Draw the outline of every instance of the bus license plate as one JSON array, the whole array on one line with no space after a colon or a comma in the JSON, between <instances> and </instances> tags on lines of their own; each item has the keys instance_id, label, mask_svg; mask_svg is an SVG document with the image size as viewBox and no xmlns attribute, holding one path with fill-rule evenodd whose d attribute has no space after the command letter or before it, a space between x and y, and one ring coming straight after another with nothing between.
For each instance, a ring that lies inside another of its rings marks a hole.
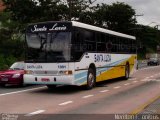
<instances>
[{"instance_id":1,"label":"bus license plate","mask_svg":"<svg viewBox=\"0 0 160 120\"><path fill-rule=\"evenodd\" d=\"M48 78L42 78L41 81L44 82L50 82L50 79Z\"/></svg>"}]
</instances>

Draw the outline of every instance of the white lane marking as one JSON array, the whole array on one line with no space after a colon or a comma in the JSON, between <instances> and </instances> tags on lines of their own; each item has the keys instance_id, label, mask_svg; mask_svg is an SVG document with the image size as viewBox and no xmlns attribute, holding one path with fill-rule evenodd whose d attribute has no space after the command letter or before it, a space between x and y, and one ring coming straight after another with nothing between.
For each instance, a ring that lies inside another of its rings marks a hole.
<instances>
[{"instance_id":1,"label":"white lane marking","mask_svg":"<svg viewBox=\"0 0 160 120\"><path fill-rule=\"evenodd\" d=\"M154 74L154 76L157 76L159 74Z\"/></svg>"},{"instance_id":2,"label":"white lane marking","mask_svg":"<svg viewBox=\"0 0 160 120\"><path fill-rule=\"evenodd\" d=\"M128 79L131 80L136 80L138 78L131 78L133 79Z\"/></svg>"},{"instance_id":3,"label":"white lane marking","mask_svg":"<svg viewBox=\"0 0 160 120\"><path fill-rule=\"evenodd\" d=\"M1 94L0 95L1 96L9 95L14 94L25 92L35 90L42 88L46 88L46 86L42 86L44 87L39 87L30 89L18 91L12 92Z\"/></svg>"},{"instance_id":4,"label":"white lane marking","mask_svg":"<svg viewBox=\"0 0 160 120\"><path fill-rule=\"evenodd\" d=\"M125 83L127 84L123 84L126 86L130 85L130 83Z\"/></svg>"},{"instance_id":5,"label":"white lane marking","mask_svg":"<svg viewBox=\"0 0 160 120\"><path fill-rule=\"evenodd\" d=\"M69 101L59 104L61 106L66 105L74 102L72 101Z\"/></svg>"},{"instance_id":6,"label":"white lane marking","mask_svg":"<svg viewBox=\"0 0 160 120\"><path fill-rule=\"evenodd\" d=\"M151 77L149 77L144 78L147 79Z\"/></svg>"},{"instance_id":7,"label":"white lane marking","mask_svg":"<svg viewBox=\"0 0 160 120\"><path fill-rule=\"evenodd\" d=\"M45 110L39 110L25 115L26 116L31 116L39 114L45 112Z\"/></svg>"},{"instance_id":8,"label":"white lane marking","mask_svg":"<svg viewBox=\"0 0 160 120\"><path fill-rule=\"evenodd\" d=\"M103 93L105 92L108 92L110 90L102 90L104 91L99 91Z\"/></svg>"},{"instance_id":9,"label":"white lane marking","mask_svg":"<svg viewBox=\"0 0 160 120\"><path fill-rule=\"evenodd\" d=\"M83 98L87 98L95 96L93 95L87 95L85 96L81 97Z\"/></svg>"},{"instance_id":10,"label":"white lane marking","mask_svg":"<svg viewBox=\"0 0 160 120\"><path fill-rule=\"evenodd\" d=\"M150 76L150 78L153 78L155 76Z\"/></svg>"},{"instance_id":11,"label":"white lane marking","mask_svg":"<svg viewBox=\"0 0 160 120\"><path fill-rule=\"evenodd\" d=\"M134 81L131 83L137 83L139 81Z\"/></svg>"},{"instance_id":12,"label":"white lane marking","mask_svg":"<svg viewBox=\"0 0 160 120\"><path fill-rule=\"evenodd\" d=\"M139 80L143 82L149 80L147 79L141 79L143 80Z\"/></svg>"},{"instance_id":13,"label":"white lane marking","mask_svg":"<svg viewBox=\"0 0 160 120\"><path fill-rule=\"evenodd\" d=\"M117 86L115 87L114 88L114 89L118 89L122 86Z\"/></svg>"},{"instance_id":14,"label":"white lane marking","mask_svg":"<svg viewBox=\"0 0 160 120\"><path fill-rule=\"evenodd\" d=\"M156 79L145 79L142 81L159 81Z\"/></svg>"},{"instance_id":15,"label":"white lane marking","mask_svg":"<svg viewBox=\"0 0 160 120\"><path fill-rule=\"evenodd\" d=\"M148 81L153 80L154 79L148 78L150 79L144 79L140 80L145 82Z\"/></svg>"},{"instance_id":16,"label":"white lane marking","mask_svg":"<svg viewBox=\"0 0 160 120\"><path fill-rule=\"evenodd\" d=\"M149 67L136 70L139 71L144 70L151 69L159 67L160 66L152 66L154 67Z\"/></svg>"}]
</instances>

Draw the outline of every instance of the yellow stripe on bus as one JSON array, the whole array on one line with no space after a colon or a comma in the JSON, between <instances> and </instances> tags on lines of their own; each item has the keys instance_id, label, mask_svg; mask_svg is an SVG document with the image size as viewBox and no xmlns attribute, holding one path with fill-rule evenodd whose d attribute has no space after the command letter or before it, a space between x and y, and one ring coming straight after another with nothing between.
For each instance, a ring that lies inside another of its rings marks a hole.
<instances>
[{"instance_id":1,"label":"yellow stripe on bus","mask_svg":"<svg viewBox=\"0 0 160 120\"><path fill-rule=\"evenodd\" d=\"M130 65L130 71L132 71L135 63L135 57L137 56L133 55L135 56L132 56L127 60L110 69L104 72L100 73L100 75L96 77L96 82L98 82L110 79L121 77L125 76L125 66L128 61Z\"/></svg>"}]
</instances>

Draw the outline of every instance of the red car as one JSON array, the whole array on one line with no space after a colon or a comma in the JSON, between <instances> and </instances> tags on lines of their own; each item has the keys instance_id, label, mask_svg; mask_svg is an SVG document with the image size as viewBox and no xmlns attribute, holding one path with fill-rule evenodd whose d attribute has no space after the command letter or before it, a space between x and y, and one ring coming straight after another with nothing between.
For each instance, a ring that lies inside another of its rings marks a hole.
<instances>
[{"instance_id":1,"label":"red car","mask_svg":"<svg viewBox=\"0 0 160 120\"><path fill-rule=\"evenodd\" d=\"M0 85L5 86L6 84L15 85L23 85L23 81L24 69L24 62L17 62L13 64L9 69L4 71L0 71Z\"/></svg>"}]
</instances>

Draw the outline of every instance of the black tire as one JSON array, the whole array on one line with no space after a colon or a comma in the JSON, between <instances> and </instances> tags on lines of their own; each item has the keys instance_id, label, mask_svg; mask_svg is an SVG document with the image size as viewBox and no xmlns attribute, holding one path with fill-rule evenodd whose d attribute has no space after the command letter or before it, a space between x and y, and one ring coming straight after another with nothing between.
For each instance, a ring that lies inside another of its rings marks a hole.
<instances>
[{"instance_id":1,"label":"black tire","mask_svg":"<svg viewBox=\"0 0 160 120\"><path fill-rule=\"evenodd\" d=\"M25 85L23 79L22 82L17 86L22 87L26 86L26 83Z\"/></svg>"},{"instance_id":2,"label":"black tire","mask_svg":"<svg viewBox=\"0 0 160 120\"><path fill-rule=\"evenodd\" d=\"M0 86L5 87L7 85L2 83L1 82Z\"/></svg>"},{"instance_id":3,"label":"black tire","mask_svg":"<svg viewBox=\"0 0 160 120\"><path fill-rule=\"evenodd\" d=\"M126 64L125 69L125 75L124 77L127 81L129 79L130 73L130 68L129 64Z\"/></svg>"},{"instance_id":4,"label":"black tire","mask_svg":"<svg viewBox=\"0 0 160 120\"><path fill-rule=\"evenodd\" d=\"M52 89L56 88L57 85L45 85L49 88L47 89Z\"/></svg>"},{"instance_id":5,"label":"black tire","mask_svg":"<svg viewBox=\"0 0 160 120\"><path fill-rule=\"evenodd\" d=\"M86 89L89 90L93 88L94 87L95 87L96 82L96 78L95 71L91 68L89 68L88 71L87 78L87 82Z\"/></svg>"}]
</instances>

